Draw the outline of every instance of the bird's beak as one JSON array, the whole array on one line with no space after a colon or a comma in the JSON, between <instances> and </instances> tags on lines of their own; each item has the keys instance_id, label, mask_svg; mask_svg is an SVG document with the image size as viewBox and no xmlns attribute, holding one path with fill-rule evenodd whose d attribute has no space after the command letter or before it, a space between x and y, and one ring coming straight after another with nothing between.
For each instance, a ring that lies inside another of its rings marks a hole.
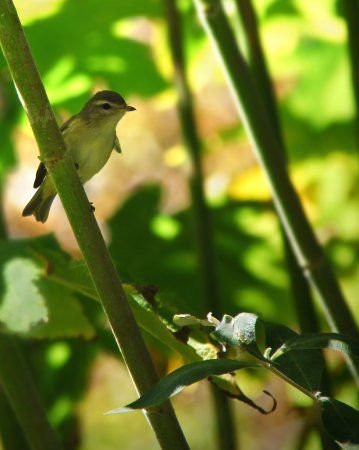
<instances>
[{"instance_id":1,"label":"bird's beak","mask_svg":"<svg viewBox=\"0 0 359 450\"><path fill-rule=\"evenodd\" d=\"M128 105L127 104L125 109L128 113L128 111L132 111L136 110L136 108Z\"/></svg>"}]
</instances>

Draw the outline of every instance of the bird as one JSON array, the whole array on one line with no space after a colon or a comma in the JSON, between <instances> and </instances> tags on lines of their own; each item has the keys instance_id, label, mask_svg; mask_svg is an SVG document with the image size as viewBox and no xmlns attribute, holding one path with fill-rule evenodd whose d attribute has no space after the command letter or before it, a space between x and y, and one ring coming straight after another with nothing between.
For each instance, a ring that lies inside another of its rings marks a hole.
<instances>
[{"instance_id":1,"label":"bird","mask_svg":"<svg viewBox=\"0 0 359 450\"><path fill-rule=\"evenodd\" d=\"M108 90L98 92L87 102L79 113L74 115L62 125L60 129L67 149L71 154L82 184L84 184L103 168L113 151L122 152L119 140L116 134L116 126L125 113L137 109L126 104L122 96L116 92ZM22 216L34 216L37 221L45 223L48 218L51 206L57 194L56 189L47 172L46 165L42 161L38 166L33 187L38 189L22 212Z\"/></svg>"}]
</instances>

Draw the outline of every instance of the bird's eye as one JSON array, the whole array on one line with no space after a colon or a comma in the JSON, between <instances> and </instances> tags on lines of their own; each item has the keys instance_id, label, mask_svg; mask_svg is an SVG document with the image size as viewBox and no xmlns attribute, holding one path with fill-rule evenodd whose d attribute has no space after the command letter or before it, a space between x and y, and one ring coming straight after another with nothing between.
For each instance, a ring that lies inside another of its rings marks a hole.
<instances>
[{"instance_id":1,"label":"bird's eye","mask_svg":"<svg viewBox=\"0 0 359 450\"><path fill-rule=\"evenodd\" d=\"M107 110L111 109L111 105L108 103L103 103L101 106L102 109Z\"/></svg>"}]
</instances>

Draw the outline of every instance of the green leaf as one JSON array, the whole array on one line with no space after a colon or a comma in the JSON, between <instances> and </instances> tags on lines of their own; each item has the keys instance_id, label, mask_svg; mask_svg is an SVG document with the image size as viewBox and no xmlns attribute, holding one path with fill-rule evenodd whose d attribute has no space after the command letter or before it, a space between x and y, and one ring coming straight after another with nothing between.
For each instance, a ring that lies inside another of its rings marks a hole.
<instances>
[{"instance_id":1,"label":"green leaf","mask_svg":"<svg viewBox=\"0 0 359 450\"><path fill-rule=\"evenodd\" d=\"M164 239L153 231L150 225L158 214L161 203L161 191L153 185L140 189L123 204L110 221L111 237L110 251L114 259L126 261L127 271L131 274L136 274L136 278L145 284L154 284L161 287L161 292L166 293L166 299L170 298L170 303L174 313L187 312L201 318L208 308L202 300L199 283L194 282L197 260L193 245L193 231L191 227L190 210L185 210L173 217L180 226L180 233L171 240ZM234 311L233 299L240 295L242 308L262 310L264 301L266 315L275 318L279 308L284 317L292 313L285 292L280 283L283 273L277 269L280 265L278 253L268 242L267 236L260 235L249 224L256 223L260 231L263 218L263 209L269 206L261 202L239 207L237 203L228 199L225 205L216 207L216 222L219 226L219 258L225 262L219 275L221 279L222 291L223 311ZM233 245L234 241L238 243L238 238L246 261L240 258ZM253 251L259 247L262 251L251 258L251 269L247 267L247 255L253 255ZM261 262L260 277L258 279L258 258ZM238 285L238 273L241 273L241 286ZM242 215L244 220L239 229L239 219ZM142 220L138 220L138 211L141 211Z\"/></svg>"},{"instance_id":2,"label":"green leaf","mask_svg":"<svg viewBox=\"0 0 359 450\"><path fill-rule=\"evenodd\" d=\"M234 329L234 319L228 315L224 315L220 323L216 327L212 334L219 342L227 344L234 347L241 345L241 342Z\"/></svg>"},{"instance_id":3,"label":"green leaf","mask_svg":"<svg viewBox=\"0 0 359 450\"><path fill-rule=\"evenodd\" d=\"M143 331L144 330L157 340L178 353L187 361L196 361L200 358L192 347L189 346L176 339L174 335L169 330L148 302L131 286L126 286L126 292L136 319L136 320Z\"/></svg>"},{"instance_id":4,"label":"green leaf","mask_svg":"<svg viewBox=\"0 0 359 450\"><path fill-rule=\"evenodd\" d=\"M337 43L322 40L312 36L307 36L306 39L299 39L300 45L296 52L292 51L292 55L288 60L292 59L292 71L296 65L296 73L298 80L296 87L287 99L288 105L296 117L309 121L313 124L323 128L330 123L344 121L353 115L353 97L350 92L350 85L346 83L348 68L344 46Z\"/></svg>"},{"instance_id":5,"label":"green leaf","mask_svg":"<svg viewBox=\"0 0 359 450\"><path fill-rule=\"evenodd\" d=\"M75 293L83 295L88 298L98 301L98 295L95 289L87 268L85 264L82 260L72 260L68 255L63 252L45 248L40 251L38 256L46 260L47 265L50 269L46 272L46 278L55 283L62 288L66 288ZM160 342L179 354L187 361L194 361L200 358L192 348L176 339L159 317L157 313L139 292L130 285L124 285L125 290L137 321L141 329L146 331L150 335Z\"/></svg>"},{"instance_id":6,"label":"green leaf","mask_svg":"<svg viewBox=\"0 0 359 450\"><path fill-rule=\"evenodd\" d=\"M233 323L234 333L238 336L240 340L245 346L246 350L254 356L262 360L267 360L263 356L259 348L259 344L263 344L264 338L264 329L263 324L259 316L251 313L240 313L234 318Z\"/></svg>"},{"instance_id":7,"label":"green leaf","mask_svg":"<svg viewBox=\"0 0 359 450\"><path fill-rule=\"evenodd\" d=\"M176 314L173 318L173 320L174 324L181 327L188 326L194 326L215 327L220 322L216 319L210 314L207 317L207 319L200 319L192 315L188 314Z\"/></svg>"},{"instance_id":8,"label":"green leaf","mask_svg":"<svg viewBox=\"0 0 359 450\"><path fill-rule=\"evenodd\" d=\"M271 359L275 361L275 369L279 371L296 383L308 390L316 393L319 389L324 366L324 360L322 354L319 350L294 350L290 352L282 354L277 357ZM266 340L267 346L271 348L275 351L290 339L296 339L299 335L292 330L282 325L264 323L266 335Z\"/></svg>"},{"instance_id":9,"label":"green leaf","mask_svg":"<svg viewBox=\"0 0 359 450\"><path fill-rule=\"evenodd\" d=\"M233 347L241 347L246 349L252 355L262 360L267 361L263 356L258 346L257 341L262 339L263 332L262 328L263 326L260 319L257 315L250 313L240 313L235 318L225 315L220 323L216 327L215 331L212 333L218 341L225 343Z\"/></svg>"},{"instance_id":10,"label":"green leaf","mask_svg":"<svg viewBox=\"0 0 359 450\"><path fill-rule=\"evenodd\" d=\"M95 78L104 78L114 91L119 91L126 99L130 92L136 92L144 96L152 95L161 91L166 87L166 83L155 65L155 60L148 51L148 45L135 39L124 32L123 27L128 19L132 20L137 17L149 17L158 16L160 12L158 2L147 2L141 5L136 2L126 2L121 9L121 15L117 16L110 13L117 4L116 0L110 0L106 2L107 7L102 10L98 8L98 0L88 0L87 5L89 9L84 10L75 2L63 2L61 7L56 14L44 20L37 20L26 27L26 32L34 49L42 49L36 52L36 59L40 70L44 75L44 81L51 98L57 103L91 90L91 80ZM88 98L88 94L71 102L73 113L77 112ZM40 45L49 35L53 36L55 42L52 51ZM65 22L69 27L68 33L64 35L61 28ZM131 89L126 89L125 79L132 79ZM108 30L98 34L96 39L91 41L91 37L98 30ZM142 75L145 69L147 77L144 84ZM121 56L116 50L118 45L121 45ZM84 40L81 45L77 36L81 36ZM89 11L96 11L96 15L92 16ZM57 41L62 35L62 45ZM91 27L84 25L92 21ZM84 20L78 21L81 16Z\"/></svg>"},{"instance_id":11,"label":"green leaf","mask_svg":"<svg viewBox=\"0 0 359 450\"><path fill-rule=\"evenodd\" d=\"M60 250L54 250L43 247L39 252L37 256L46 261L48 268L45 274L46 277L56 283L58 286L65 287L75 292L83 295L94 300L98 300L98 296L89 273L86 265L83 260L77 260L71 259L69 255Z\"/></svg>"},{"instance_id":12,"label":"green leaf","mask_svg":"<svg viewBox=\"0 0 359 450\"><path fill-rule=\"evenodd\" d=\"M260 319L257 315L250 313L239 313L233 320L233 328L235 333L238 337L241 342L248 345L256 342L256 328L257 324Z\"/></svg>"},{"instance_id":13,"label":"green leaf","mask_svg":"<svg viewBox=\"0 0 359 450\"><path fill-rule=\"evenodd\" d=\"M182 391L185 387L214 375L219 375L245 368L258 368L260 366L235 360L218 359L196 362L186 365L176 370L162 379L146 393L137 400L127 406L110 411L105 414L115 414L129 412L133 410L150 408L160 404Z\"/></svg>"},{"instance_id":14,"label":"green leaf","mask_svg":"<svg viewBox=\"0 0 359 450\"><path fill-rule=\"evenodd\" d=\"M40 280L37 284L47 303L48 311L48 321L33 326L25 335L27 337L41 339L72 338L82 337L88 339L95 337L95 330L85 315L79 302L74 296L70 290L65 288L59 289L55 283L49 280Z\"/></svg>"},{"instance_id":15,"label":"green leaf","mask_svg":"<svg viewBox=\"0 0 359 450\"><path fill-rule=\"evenodd\" d=\"M337 443L344 449L349 450L359 449L359 412L348 405L332 398L324 397L320 397L319 400L321 402L322 410L322 418L323 424L328 432Z\"/></svg>"},{"instance_id":16,"label":"green leaf","mask_svg":"<svg viewBox=\"0 0 359 450\"><path fill-rule=\"evenodd\" d=\"M3 302L0 306L0 318L6 325L7 329L21 334L28 337L37 338L83 337L88 338L94 336L94 330L84 314L80 304L66 284L62 283L59 290L59 283L54 283L49 275L54 272L54 267L62 267L64 272L71 261L70 257L61 250L55 239L51 235L38 238L23 240L0 241L0 265L2 269L2 275L0 283L0 292Z\"/></svg>"},{"instance_id":17,"label":"green leaf","mask_svg":"<svg viewBox=\"0 0 359 450\"><path fill-rule=\"evenodd\" d=\"M125 290L136 319L141 329L146 331L150 335L171 349L177 352L187 361L193 361L199 358L195 351L187 345L177 340L160 319L147 300L130 285L124 285ZM98 295L94 287L86 266L84 262L75 260L67 261L55 254L51 255L46 255L51 258L52 271L49 275L49 279L60 285L67 286L74 291L94 300L98 301Z\"/></svg>"},{"instance_id":18,"label":"green leaf","mask_svg":"<svg viewBox=\"0 0 359 450\"><path fill-rule=\"evenodd\" d=\"M195 351L187 345L177 340L160 319L149 303L145 300L143 296L130 285L124 285L125 290L137 321L141 329L146 331L150 335L171 349L177 352L187 361L193 361L199 358ZM86 266L84 262L76 260L67 261L55 254L47 254L51 262L52 270L49 274L49 278L59 285L67 286L74 291L94 300L98 301L98 295L94 287Z\"/></svg>"},{"instance_id":19,"label":"green leaf","mask_svg":"<svg viewBox=\"0 0 359 450\"><path fill-rule=\"evenodd\" d=\"M81 260L74 260L67 254L60 249L56 245L45 245L37 249L35 256L46 265L47 270L43 274L43 280L48 280L61 288L63 292L67 292L69 296L68 301L73 304L74 299L73 294L80 294L92 299L98 301L98 296L93 284L85 263ZM139 326L157 340L178 353L187 361L194 361L200 359L195 351L189 346L177 340L158 316L158 314L144 298L141 294L130 285L124 285L128 298ZM79 321L79 328L78 333L82 335L88 335L91 331L85 326L85 322L78 317ZM73 324L72 317L68 317L68 327L64 327L70 332ZM72 329L71 333L76 334L76 330ZM62 319L58 316L58 324ZM57 333L54 329L51 335ZM81 309L79 304L77 310ZM54 322L54 327L58 329Z\"/></svg>"},{"instance_id":20,"label":"green leaf","mask_svg":"<svg viewBox=\"0 0 359 450\"><path fill-rule=\"evenodd\" d=\"M29 330L32 325L42 321L46 321L48 317L48 313L45 300L34 282L39 279L41 273L39 267L29 258L18 257L8 260L3 266L2 273L4 285L3 301L0 307L0 320L5 324L7 329L14 332L25 332Z\"/></svg>"},{"instance_id":21,"label":"green leaf","mask_svg":"<svg viewBox=\"0 0 359 450\"><path fill-rule=\"evenodd\" d=\"M4 321L10 330L25 333L28 337L49 338L82 336L88 338L93 336L94 332L74 294L81 294L91 299L98 300L97 294L84 261L74 260L60 248L53 236L45 236L40 238L14 241L0 241L0 263L3 268L3 276L0 280L0 291L4 300L0 308L0 320ZM194 350L176 339L142 296L129 287L129 299L141 328L166 345L180 354L188 361L193 361L199 358ZM21 265L18 261L15 268L6 269L13 258L21 259ZM30 327L40 321L44 322L33 329Z\"/></svg>"},{"instance_id":22,"label":"green leaf","mask_svg":"<svg viewBox=\"0 0 359 450\"><path fill-rule=\"evenodd\" d=\"M233 346L243 345L248 345L256 343L257 335L257 325L260 319L257 315L250 313L240 313L234 318L228 315L224 315L221 321L217 326L213 334L218 340Z\"/></svg>"},{"instance_id":23,"label":"green leaf","mask_svg":"<svg viewBox=\"0 0 359 450\"><path fill-rule=\"evenodd\" d=\"M3 193L3 183L6 182L6 175L11 168L16 164L16 156L14 150L13 130L16 125L17 118L20 113L21 109L17 96L10 83L3 83L2 102L1 129L1 148L2 146L0 162L0 188ZM0 59L0 71L6 71L6 64L3 58Z\"/></svg>"},{"instance_id":24,"label":"green leaf","mask_svg":"<svg viewBox=\"0 0 359 450\"><path fill-rule=\"evenodd\" d=\"M312 334L306 334L294 337L285 342L278 350L277 352L286 352L294 350L299 350L320 349L327 348L339 351L347 354L351 356L359 356L359 341L339 333L314 333Z\"/></svg>"}]
</instances>

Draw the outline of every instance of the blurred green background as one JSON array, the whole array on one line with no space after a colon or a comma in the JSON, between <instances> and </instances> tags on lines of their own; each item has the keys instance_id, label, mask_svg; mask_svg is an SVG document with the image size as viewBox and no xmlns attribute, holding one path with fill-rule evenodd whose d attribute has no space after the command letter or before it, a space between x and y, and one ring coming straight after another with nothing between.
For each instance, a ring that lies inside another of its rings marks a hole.
<instances>
[{"instance_id":1,"label":"blurred green background","mask_svg":"<svg viewBox=\"0 0 359 450\"><path fill-rule=\"evenodd\" d=\"M137 111L124 117L118 129L123 155L114 154L105 169L87 184L86 189L123 280L158 286L164 303L174 311L205 316L207 312L200 290L189 187L191 164L182 142L163 3L158 0L143 2L125 1L17 0L16 5L50 100L61 123L78 110L96 90L109 89L120 92ZM359 308L356 299L359 288L358 248L359 244L358 157L345 23L341 16L340 1L256 0L255 4L259 19L261 36L278 99L292 177L311 222L331 261L355 316L359 320ZM180 0L179 4L183 20L189 79L194 99L197 126L202 140L205 189L213 220L222 310L229 314L250 311L261 314L265 320L280 322L298 330L278 225L268 189L242 128L220 68L198 20L191 0ZM92 328L91 332L67 332L65 323L55 332L52 340L26 340L24 345L40 389L48 407L51 421L62 433L68 449L92 450L133 449L158 449L141 413L108 417L101 413L131 401L135 396L129 377L121 364L99 307L80 297L80 305ZM0 171L6 228L10 239L29 238L53 232L64 249L77 257L78 251L61 205L57 199L46 225L36 223L33 218L21 218L21 211L31 195L38 152L27 120L18 100L5 61L0 59L0 112L2 144ZM241 447L255 450L291 449L303 431L302 408L307 401L279 381L244 375L244 385L250 394L264 401L259 392L268 387L279 401L278 410L267 418L242 405L235 405ZM202 383L185 391L174 403L192 449L214 449L214 421L206 384ZM330 360L334 375L344 382L337 396L350 404L352 393L341 359ZM166 355L153 343L150 347L163 375L182 363L172 355ZM228 0L226 7L238 32L233 4ZM317 437L313 434L306 449L317 449Z\"/></svg>"}]
</instances>

